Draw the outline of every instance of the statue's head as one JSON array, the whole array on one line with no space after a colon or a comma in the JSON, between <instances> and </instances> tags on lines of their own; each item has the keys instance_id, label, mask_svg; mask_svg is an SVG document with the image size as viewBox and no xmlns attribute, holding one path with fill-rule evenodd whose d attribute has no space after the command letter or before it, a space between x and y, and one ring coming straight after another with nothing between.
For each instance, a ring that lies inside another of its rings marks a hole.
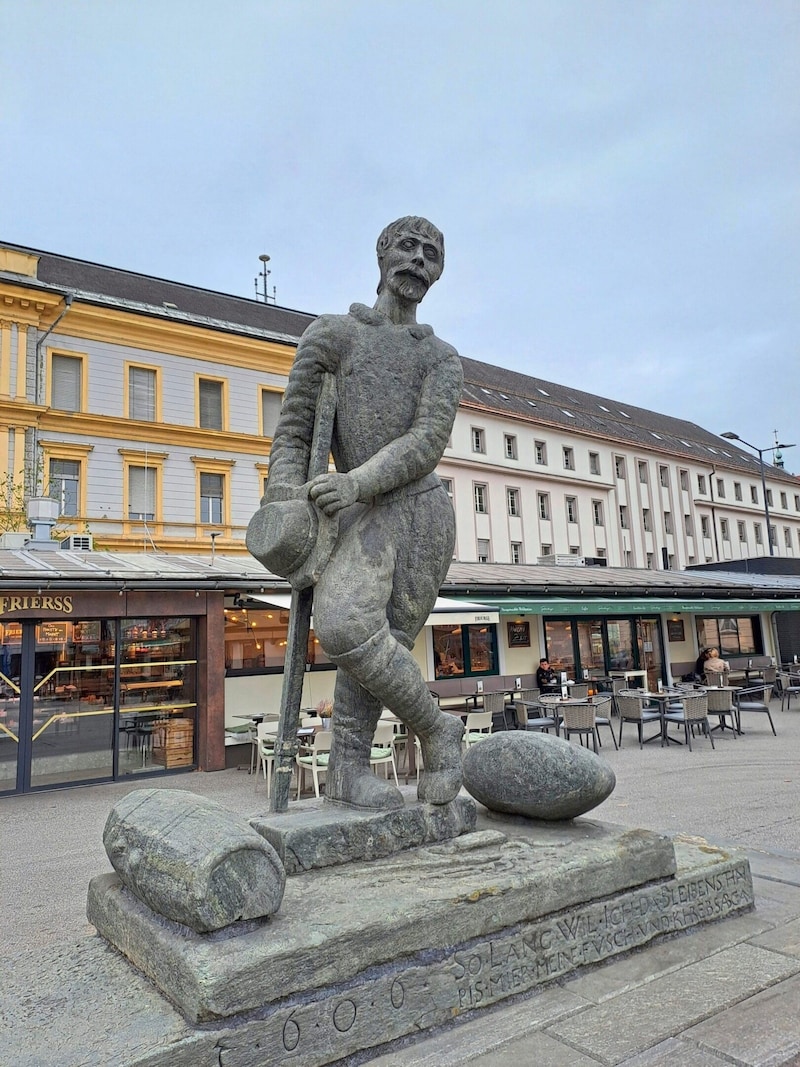
<instances>
[{"instance_id":1,"label":"statue's head","mask_svg":"<svg viewBox=\"0 0 800 1067\"><path fill-rule=\"evenodd\" d=\"M421 301L427 291L440 277L444 266L444 239L442 233L425 218L407 215L386 226L378 238L377 254L380 271L379 294L388 286L395 289L397 293L405 299Z\"/></svg>"}]
</instances>

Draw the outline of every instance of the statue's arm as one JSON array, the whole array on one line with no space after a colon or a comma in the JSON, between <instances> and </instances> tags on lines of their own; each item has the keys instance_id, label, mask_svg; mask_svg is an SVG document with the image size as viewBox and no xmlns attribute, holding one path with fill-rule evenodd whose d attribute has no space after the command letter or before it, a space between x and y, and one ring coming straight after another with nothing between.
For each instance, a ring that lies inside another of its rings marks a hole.
<instances>
[{"instance_id":1,"label":"statue's arm","mask_svg":"<svg viewBox=\"0 0 800 1067\"><path fill-rule=\"evenodd\" d=\"M335 316L322 316L309 326L300 340L288 382L270 454L268 482L263 502L267 502L274 498L280 486L301 486L307 479L317 400L323 373L335 371L338 360L338 334L342 331Z\"/></svg>"},{"instance_id":2,"label":"statue's arm","mask_svg":"<svg viewBox=\"0 0 800 1067\"><path fill-rule=\"evenodd\" d=\"M433 361L423 381L412 426L403 434L382 448L362 465L343 475L322 475L312 483L310 495L329 515L357 500L366 502L377 495L405 485L433 471L444 453L452 428L462 391L463 373L460 360L454 349L442 344L443 351L440 358Z\"/></svg>"}]
</instances>

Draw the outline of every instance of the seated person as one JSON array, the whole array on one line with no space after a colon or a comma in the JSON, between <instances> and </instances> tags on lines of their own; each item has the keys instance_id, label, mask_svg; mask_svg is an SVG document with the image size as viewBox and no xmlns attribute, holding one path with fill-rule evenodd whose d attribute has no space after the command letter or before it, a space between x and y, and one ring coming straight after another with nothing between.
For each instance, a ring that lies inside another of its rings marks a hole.
<instances>
[{"instance_id":1,"label":"seated person","mask_svg":"<svg viewBox=\"0 0 800 1067\"><path fill-rule=\"evenodd\" d=\"M727 684L727 677L729 669L729 664L720 657L718 649L712 648L707 651L703 666L704 673L710 672L721 677L723 684Z\"/></svg>"},{"instance_id":2,"label":"seated person","mask_svg":"<svg viewBox=\"0 0 800 1067\"><path fill-rule=\"evenodd\" d=\"M556 673L550 666L547 658L541 658L536 674L536 685L541 693L549 693L560 692L560 687Z\"/></svg>"}]
</instances>

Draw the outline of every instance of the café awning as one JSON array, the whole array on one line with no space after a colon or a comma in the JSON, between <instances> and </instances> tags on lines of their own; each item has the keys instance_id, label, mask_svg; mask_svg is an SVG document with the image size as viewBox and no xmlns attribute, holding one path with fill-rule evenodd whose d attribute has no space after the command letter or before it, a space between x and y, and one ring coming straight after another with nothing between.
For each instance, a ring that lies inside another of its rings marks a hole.
<instances>
[{"instance_id":1,"label":"caf\u00e9 awning","mask_svg":"<svg viewBox=\"0 0 800 1067\"><path fill-rule=\"evenodd\" d=\"M568 599L564 598L505 597L493 600L492 605L503 615L578 616L590 617L604 615L649 615L665 613L683 613L725 615L781 611L800 611L800 599L758 599L654 598L629 598L621 597Z\"/></svg>"},{"instance_id":2,"label":"caf\u00e9 awning","mask_svg":"<svg viewBox=\"0 0 800 1067\"><path fill-rule=\"evenodd\" d=\"M443 597L437 597L433 611L426 621L425 625L432 625L498 623L499 617L497 610L482 603ZM267 594L259 594L249 593L248 598L282 610L289 610L291 601L290 594L271 593Z\"/></svg>"}]
</instances>

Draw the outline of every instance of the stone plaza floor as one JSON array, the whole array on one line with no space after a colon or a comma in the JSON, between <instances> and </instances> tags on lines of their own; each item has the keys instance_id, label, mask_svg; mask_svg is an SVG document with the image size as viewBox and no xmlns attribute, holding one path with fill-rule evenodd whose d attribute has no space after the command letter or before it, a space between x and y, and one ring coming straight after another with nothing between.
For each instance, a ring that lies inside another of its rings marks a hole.
<instances>
[{"instance_id":1,"label":"stone plaza floor","mask_svg":"<svg viewBox=\"0 0 800 1067\"><path fill-rule=\"evenodd\" d=\"M485 1067L621 1065L628 1067L708 1067L725 1064L772 1067L800 1062L800 706L781 713L778 700L771 705L778 735L773 737L766 716L754 715L743 723L744 737L715 733L715 752L705 738L697 738L692 753L683 746L660 747L657 741L639 749L634 728L626 726L623 749L615 752L607 730L602 730L603 754L617 774L617 789L590 817L608 822L686 835L746 849L754 876L757 909L748 915L704 927L691 935L672 938L471 1018L463 1016L447 1030L405 1041L401 1047L362 1055L358 1061L378 1067L441 1067L467 1063ZM2 960L94 934L84 917L88 878L110 869L100 838L109 807L131 789L146 786L186 789L209 796L244 815L266 810L263 780L258 788L244 769L39 793L0 800L0 894L7 916L0 937Z\"/></svg>"}]
</instances>

